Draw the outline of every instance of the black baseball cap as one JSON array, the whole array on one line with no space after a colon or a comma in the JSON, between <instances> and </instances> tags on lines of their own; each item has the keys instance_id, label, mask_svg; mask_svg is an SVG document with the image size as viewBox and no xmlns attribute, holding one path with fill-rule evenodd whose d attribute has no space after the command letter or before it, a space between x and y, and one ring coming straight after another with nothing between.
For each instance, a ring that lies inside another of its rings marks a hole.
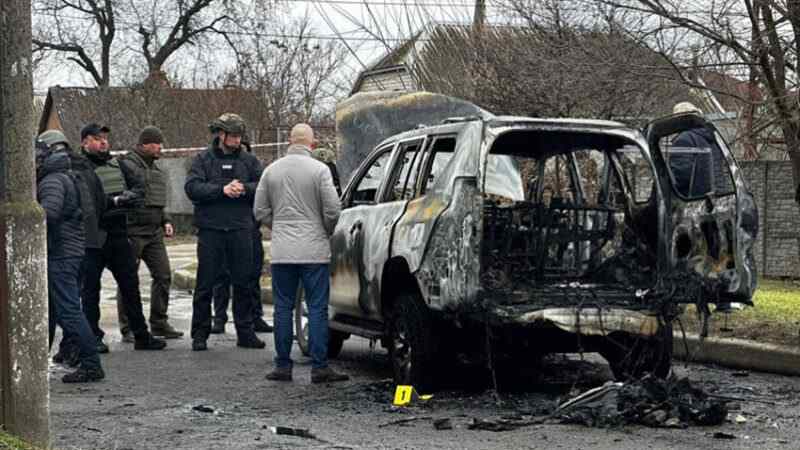
<instances>
[{"instance_id":1,"label":"black baseball cap","mask_svg":"<svg viewBox=\"0 0 800 450\"><path fill-rule=\"evenodd\" d=\"M97 136L103 133L110 133L110 128L106 126L102 126L96 123L90 123L83 127L80 132L81 140L85 139L88 135Z\"/></svg>"}]
</instances>

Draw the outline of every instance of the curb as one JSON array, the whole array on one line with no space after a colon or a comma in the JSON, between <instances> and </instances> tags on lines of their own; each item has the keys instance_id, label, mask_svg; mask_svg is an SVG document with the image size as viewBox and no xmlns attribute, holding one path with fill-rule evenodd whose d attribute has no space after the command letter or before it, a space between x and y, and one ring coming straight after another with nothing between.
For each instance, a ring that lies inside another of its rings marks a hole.
<instances>
[{"instance_id":1,"label":"curb","mask_svg":"<svg viewBox=\"0 0 800 450\"><path fill-rule=\"evenodd\" d=\"M716 338L708 337L701 340L698 335L687 334L685 340L676 333L673 345L673 355L675 359L694 362L711 363L731 368L757 371L788 375L800 375L800 350L791 347L771 344L765 344L747 340L731 338ZM687 346L689 351L687 356Z\"/></svg>"},{"instance_id":2,"label":"curb","mask_svg":"<svg viewBox=\"0 0 800 450\"><path fill-rule=\"evenodd\" d=\"M195 288L196 278L196 271L185 269L184 266L175 269L172 273L172 286L178 289L185 290L191 292L193 292ZM272 305L272 291L271 286L261 287L261 300L263 304Z\"/></svg>"}]
</instances>

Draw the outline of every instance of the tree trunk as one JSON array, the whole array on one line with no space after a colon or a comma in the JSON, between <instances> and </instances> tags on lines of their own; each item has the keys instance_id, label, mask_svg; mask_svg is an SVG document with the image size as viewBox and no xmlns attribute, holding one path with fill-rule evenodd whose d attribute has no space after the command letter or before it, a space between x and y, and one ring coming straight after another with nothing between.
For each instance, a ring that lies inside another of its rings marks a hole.
<instances>
[{"instance_id":1,"label":"tree trunk","mask_svg":"<svg viewBox=\"0 0 800 450\"><path fill-rule=\"evenodd\" d=\"M49 448L48 381L48 336L47 283L46 274L41 269L46 266L46 251L44 213L35 201L34 188L32 68L31 61L31 0L1 0L0 5L0 72L0 427L42 447Z\"/></svg>"}]
</instances>

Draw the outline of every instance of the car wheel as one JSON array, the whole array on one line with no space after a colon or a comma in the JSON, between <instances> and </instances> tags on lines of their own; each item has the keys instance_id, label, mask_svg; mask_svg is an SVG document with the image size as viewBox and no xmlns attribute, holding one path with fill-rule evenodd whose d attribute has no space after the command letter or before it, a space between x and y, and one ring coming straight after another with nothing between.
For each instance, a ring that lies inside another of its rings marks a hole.
<instances>
[{"instance_id":1,"label":"car wheel","mask_svg":"<svg viewBox=\"0 0 800 450\"><path fill-rule=\"evenodd\" d=\"M665 378L669 375L673 351L673 328L671 323L661 325L655 336L649 337L644 337L628 333L612 333L609 337L604 349L601 353L608 363L616 379L622 381L630 379L638 379L647 374L652 374L660 378Z\"/></svg>"},{"instance_id":2,"label":"car wheel","mask_svg":"<svg viewBox=\"0 0 800 450\"><path fill-rule=\"evenodd\" d=\"M345 340L346 340L351 336L348 334L337 330L329 329L328 350L328 358L337 358L341 352Z\"/></svg>"},{"instance_id":3,"label":"car wheel","mask_svg":"<svg viewBox=\"0 0 800 450\"><path fill-rule=\"evenodd\" d=\"M389 322L389 335L390 341L389 352L393 370L395 383L405 385L411 385L421 392L429 392L435 388L436 356L437 341L433 328L434 323L427 308L416 295L408 294L402 294L396 301Z\"/></svg>"},{"instance_id":4,"label":"car wheel","mask_svg":"<svg viewBox=\"0 0 800 450\"><path fill-rule=\"evenodd\" d=\"M297 291L294 313L295 336L298 346L304 356L309 356L310 354L308 339L308 330L307 315L305 309L305 304L302 286Z\"/></svg>"}]
</instances>

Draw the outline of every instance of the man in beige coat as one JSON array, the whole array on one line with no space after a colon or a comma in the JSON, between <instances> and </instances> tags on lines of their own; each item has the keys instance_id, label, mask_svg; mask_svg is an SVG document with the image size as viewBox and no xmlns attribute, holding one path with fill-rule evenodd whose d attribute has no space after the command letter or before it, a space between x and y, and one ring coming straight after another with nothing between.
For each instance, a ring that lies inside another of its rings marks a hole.
<instances>
[{"instance_id":1,"label":"man in beige coat","mask_svg":"<svg viewBox=\"0 0 800 450\"><path fill-rule=\"evenodd\" d=\"M292 317L298 283L302 281L308 310L310 351L312 360L311 381L317 383L348 380L348 376L334 371L328 366L327 354L328 340L328 308L330 289L329 265L331 254L329 240L340 214L341 207L328 166L311 157L311 145L314 140L313 131L308 124L299 124L292 128L287 154L267 167L262 175L256 191L254 209L255 219L272 230L271 267L274 305L275 369L265 378L277 381L292 381L292 364L290 355L293 337Z\"/></svg>"}]
</instances>

